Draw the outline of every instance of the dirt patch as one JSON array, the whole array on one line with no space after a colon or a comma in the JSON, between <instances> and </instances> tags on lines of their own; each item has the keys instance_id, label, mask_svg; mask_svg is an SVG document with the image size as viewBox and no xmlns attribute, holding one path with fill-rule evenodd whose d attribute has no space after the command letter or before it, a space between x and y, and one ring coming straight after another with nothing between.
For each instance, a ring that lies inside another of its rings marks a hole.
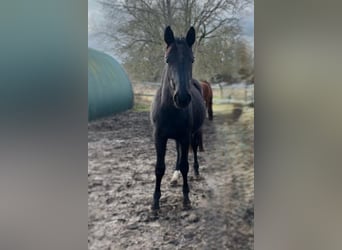
<instances>
[{"instance_id":1,"label":"dirt patch","mask_svg":"<svg viewBox=\"0 0 342 250\"><path fill-rule=\"evenodd\" d=\"M204 126L204 144L205 152L200 152L199 157L201 180L194 180L192 153L189 157L190 170L189 174L190 198L192 204L192 210L183 211L181 179L178 186L171 187L170 182L176 158L175 143L169 140L166 161L166 172L161 185L162 196L160 202L161 210L156 216L150 209L155 182L154 167L156 158L148 112L136 112L130 111L97 121L88 124L88 249L102 249L238 249L253 249L254 204L254 168L253 164L254 154L254 125L253 109L244 111L239 120L232 124L227 116L216 114L213 122L206 120Z\"/></svg>"}]
</instances>

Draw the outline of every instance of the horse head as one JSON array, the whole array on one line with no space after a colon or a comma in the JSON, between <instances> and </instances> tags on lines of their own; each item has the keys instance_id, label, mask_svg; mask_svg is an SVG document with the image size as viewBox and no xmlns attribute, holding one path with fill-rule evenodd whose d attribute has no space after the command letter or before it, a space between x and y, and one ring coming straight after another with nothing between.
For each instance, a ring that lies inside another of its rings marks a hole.
<instances>
[{"instance_id":1,"label":"horse head","mask_svg":"<svg viewBox=\"0 0 342 250\"><path fill-rule=\"evenodd\" d=\"M167 65L167 77L166 81L169 87L172 94L174 104L178 108L184 108L188 106L191 101L190 86L192 78L192 65L194 61L194 58L192 50L192 46L195 41L195 31L193 27L190 28L185 38L175 38L172 30L169 26L165 29L164 36L164 40L167 45L167 48L165 57Z\"/></svg>"}]
</instances>

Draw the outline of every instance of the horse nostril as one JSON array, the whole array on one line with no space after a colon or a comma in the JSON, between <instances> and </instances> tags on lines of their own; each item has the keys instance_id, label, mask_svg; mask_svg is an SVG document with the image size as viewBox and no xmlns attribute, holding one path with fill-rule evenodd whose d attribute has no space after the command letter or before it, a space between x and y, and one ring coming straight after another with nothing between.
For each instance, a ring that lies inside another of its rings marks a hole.
<instances>
[{"instance_id":1,"label":"horse nostril","mask_svg":"<svg viewBox=\"0 0 342 250\"><path fill-rule=\"evenodd\" d=\"M188 104L191 100L191 95L189 94L187 94L187 96Z\"/></svg>"},{"instance_id":2,"label":"horse nostril","mask_svg":"<svg viewBox=\"0 0 342 250\"><path fill-rule=\"evenodd\" d=\"M174 100L174 102L178 103L178 93L175 93L173 98Z\"/></svg>"}]
</instances>

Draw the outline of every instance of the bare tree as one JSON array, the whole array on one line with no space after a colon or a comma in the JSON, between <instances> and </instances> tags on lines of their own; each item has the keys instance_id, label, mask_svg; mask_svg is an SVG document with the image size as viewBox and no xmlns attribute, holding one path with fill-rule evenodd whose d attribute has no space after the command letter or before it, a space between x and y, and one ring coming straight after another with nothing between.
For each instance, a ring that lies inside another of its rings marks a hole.
<instances>
[{"instance_id":1,"label":"bare tree","mask_svg":"<svg viewBox=\"0 0 342 250\"><path fill-rule=\"evenodd\" d=\"M207 43L213 39L226 39L230 36L236 36L239 24L237 14L250 0L205 0L201 1L191 0L123 0L119 1L115 0L100 0L107 16L108 24L105 28L105 32L108 33L108 37L116 40L116 49L125 56L125 65L129 72L134 77L145 78L149 80L158 79L162 69L160 62L164 55L163 32L166 26L171 25L176 34L183 34L188 30L189 26L194 26L197 32L196 42L194 48L195 56L201 58L198 54L206 52ZM201 60L195 60L194 68L203 68Z\"/></svg>"}]
</instances>

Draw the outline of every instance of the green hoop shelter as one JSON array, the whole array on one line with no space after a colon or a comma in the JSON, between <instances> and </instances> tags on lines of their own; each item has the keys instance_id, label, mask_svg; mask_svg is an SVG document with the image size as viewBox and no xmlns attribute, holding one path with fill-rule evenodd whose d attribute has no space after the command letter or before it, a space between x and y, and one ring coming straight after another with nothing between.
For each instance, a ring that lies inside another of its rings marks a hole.
<instances>
[{"instance_id":1,"label":"green hoop shelter","mask_svg":"<svg viewBox=\"0 0 342 250\"><path fill-rule=\"evenodd\" d=\"M90 48L88 48L88 121L103 117L123 111L124 111L133 107L133 98L134 100L132 85L126 73L121 65L112 57L106 54Z\"/></svg>"}]
</instances>

